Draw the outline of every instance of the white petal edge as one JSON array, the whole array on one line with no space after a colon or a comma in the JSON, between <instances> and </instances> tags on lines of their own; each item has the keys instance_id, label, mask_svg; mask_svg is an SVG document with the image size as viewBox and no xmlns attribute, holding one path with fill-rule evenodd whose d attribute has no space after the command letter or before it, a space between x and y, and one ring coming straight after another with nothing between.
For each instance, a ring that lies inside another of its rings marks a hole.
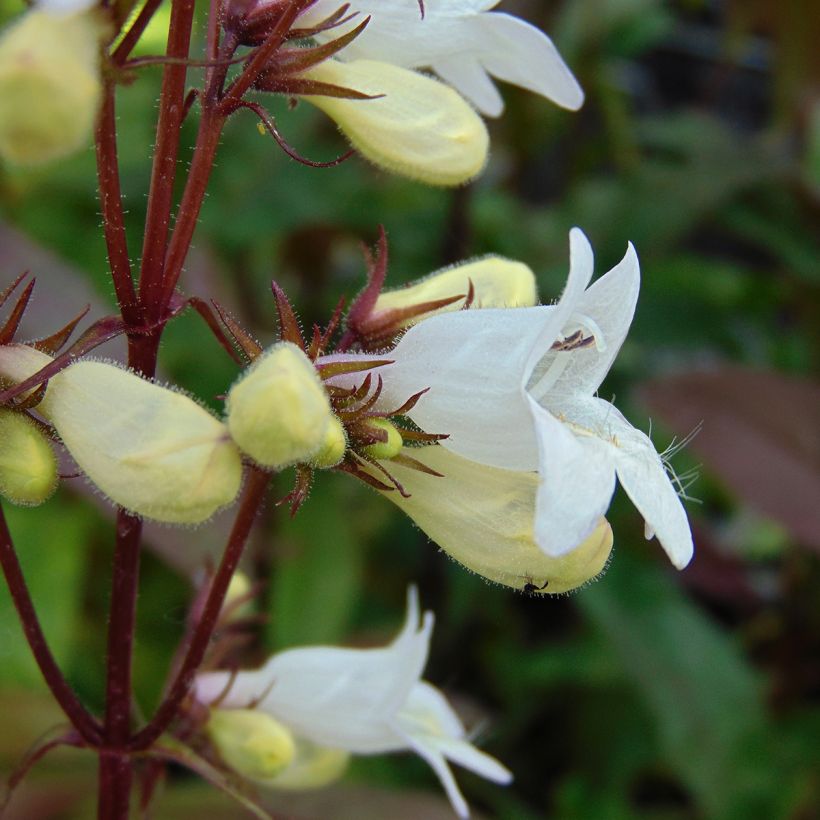
<instances>
[{"instance_id":1,"label":"white petal edge","mask_svg":"<svg viewBox=\"0 0 820 820\"><path fill-rule=\"evenodd\" d=\"M612 404L597 398L589 398L566 405L566 414L576 422L593 431L611 452L618 479L635 506L646 520L646 534L656 537L676 568L684 569L692 558L694 549L691 530L685 510L659 455L647 435L633 427Z\"/></svg>"},{"instance_id":2,"label":"white petal edge","mask_svg":"<svg viewBox=\"0 0 820 820\"><path fill-rule=\"evenodd\" d=\"M593 437L576 437L562 422L530 398L533 419L539 446L540 474L541 482L537 491L535 521L535 540L540 549L549 556L558 557L572 551L590 535L609 506L615 487L615 468L609 452Z\"/></svg>"},{"instance_id":3,"label":"white petal edge","mask_svg":"<svg viewBox=\"0 0 820 820\"><path fill-rule=\"evenodd\" d=\"M557 304L545 323L539 336L532 348L523 371L521 383L522 387L527 384L537 363L550 349L573 314L592 278L594 267L594 254L589 240L580 228L574 227L569 234L570 260L567 282Z\"/></svg>"},{"instance_id":4,"label":"white petal edge","mask_svg":"<svg viewBox=\"0 0 820 820\"><path fill-rule=\"evenodd\" d=\"M444 58L436 61L431 67L439 77L454 88L471 103L475 106L477 110L486 116L495 118L500 116L504 109L504 100L495 85L479 61L470 55L458 55L450 59Z\"/></svg>"},{"instance_id":5,"label":"white petal edge","mask_svg":"<svg viewBox=\"0 0 820 820\"><path fill-rule=\"evenodd\" d=\"M629 243L624 257L617 265L590 286L577 302L576 312L579 317L589 317L603 336L603 350L598 351L598 344L563 355L571 356L569 364L550 391L552 395L591 395L598 389L613 363L625 339L633 319L640 289L640 269L638 257L633 244Z\"/></svg>"},{"instance_id":6,"label":"white petal edge","mask_svg":"<svg viewBox=\"0 0 820 820\"><path fill-rule=\"evenodd\" d=\"M499 12L479 14L465 19L464 24L470 27L470 42L472 53L477 57L488 72L499 79L537 93L570 110L578 110L585 100L583 91L550 38L538 28L514 16Z\"/></svg>"}]
</instances>

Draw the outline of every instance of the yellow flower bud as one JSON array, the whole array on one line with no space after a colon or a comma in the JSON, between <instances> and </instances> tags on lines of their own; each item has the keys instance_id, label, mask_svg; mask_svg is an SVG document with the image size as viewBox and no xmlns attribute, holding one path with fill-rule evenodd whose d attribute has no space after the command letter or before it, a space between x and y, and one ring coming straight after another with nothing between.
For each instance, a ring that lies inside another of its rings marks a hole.
<instances>
[{"instance_id":1,"label":"yellow flower bud","mask_svg":"<svg viewBox=\"0 0 820 820\"><path fill-rule=\"evenodd\" d=\"M59 159L82 147L89 139L93 128L101 93L99 58L100 40L106 30L104 19L97 9L66 15L44 11L29 11L0 35L0 155L7 161L23 165L32 165Z\"/></svg>"},{"instance_id":2,"label":"yellow flower bud","mask_svg":"<svg viewBox=\"0 0 820 820\"><path fill-rule=\"evenodd\" d=\"M15 504L30 506L39 505L49 498L57 486L57 462L50 443L44 434L26 415L0 407L0 495Z\"/></svg>"},{"instance_id":3,"label":"yellow flower bud","mask_svg":"<svg viewBox=\"0 0 820 820\"><path fill-rule=\"evenodd\" d=\"M91 480L110 499L133 513L167 523L198 523L207 519L218 509L232 502L238 492L242 473L241 457L224 424L186 395L152 383L108 362L79 361L52 377L37 412L53 424L69 452ZM18 382L52 361L47 355L24 345L0 346L0 376Z\"/></svg>"},{"instance_id":4,"label":"yellow flower bud","mask_svg":"<svg viewBox=\"0 0 820 820\"><path fill-rule=\"evenodd\" d=\"M530 592L561 593L581 586L601 573L607 563L613 543L611 528L603 517L592 534L570 553L560 557L550 557L540 550L534 539L535 502L539 478L533 473L510 471L478 464L454 454L442 446L407 449L406 453L444 476L440 478L410 469L395 462L386 465L410 494L409 498L402 497L397 491L384 494L413 519L418 526L449 555L467 568L495 582Z\"/></svg>"},{"instance_id":5,"label":"yellow flower bud","mask_svg":"<svg viewBox=\"0 0 820 820\"><path fill-rule=\"evenodd\" d=\"M472 308L505 308L532 306L537 304L536 280L532 270L525 264L497 256L489 256L480 259L445 268L403 288L382 292L378 298L373 309L374 314L384 311L398 310L420 304L446 299L460 293L467 294L472 283L474 293ZM441 312L459 310L464 303L459 302L409 319L400 326L408 327L420 320Z\"/></svg>"},{"instance_id":6,"label":"yellow flower bud","mask_svg":"<svg viewBox=\"0 0 820 820\"><path fill-rule=\"evenodd\" d=\"M375 99L355 99L326 96L309 96L303 97L332 118L357 150L367 159L386 170L432 185L453 186L468 182L482 171L486 163L489 145L487 130L482 120L464 99L450 87L428 76L390 64L366 60L347 62L326 60L303 74L305 79L337 85L374 96L383 95Z\"/></svg>"},{"instance_id":7,"label":"yellow flower bud","mask_svg":"<svg viewBox=\"0 0 820 820\"><path fill-rule=\"evenodd\" d=\"M399 454L403 445L403 441L399 430L390 421L380 418L375 418L367 420L367 427L372 428L386 432L387 436L387 441L373 443L362 448L366 454L375 459L390 459Z\"/></svg>"},{"instance_id":8,"label":"yellow flower bud","mask_svg":"<svg viewBox=\"0 0 820 820\"><path fill-rule=\"evenodd\" d=\"M242 450L263 467L278 469L297 463L311 461L325 445L328 428L333 417L328 396L312 363L295 344L282 342L275 345L258 358L231 388L227 402L227 424L234 441Z\"/></svg>"},{"instance_id":9,"label":"yellow flower bud","mask_svg":"<svg viewBox=\"0 0 820 820\"><path fill-rule=\"evenodd\" d=\"M222 608L223 612L228 611L232 620L248 617L253 613L253 598L252 593L253 589L251 579L243 571L236 571L231 578Z\"/></svg>"},{"instance_id":10,"label":"yellow flower bud","mask_svg":"<svg viewBox=\"0 0 820 820\"><path fill-rule=\"evenodd\" d=\"M290 731L271 716L259 710L245 709L217 709L212 710L206 729L209 736L224 762L237 773L243 777L256 782L267 781L274 777L289 765L295 754L295 743Z\"/></svg>"},{"instance_id":11,"label":"yellow flower bud","mask_svg":"<svg viewBox=\"0 0 820 820\"><path fill-rule=\"evenodd\" d=\"M347 448L347 438L344 426L337 417L332 416L325 435L325 440L320 451L312 460L312 465L320 469L327 469L335 466L341 462Z\"/></svg>"},{"instance_id":12,"label":"yellow flower bud","mask_svg":"<svg viewBox=\"0 0 820 820\"><path fill-rule=\"evenodd\" d=\"M337 780L344 774L350 759L350 754L343 750L319 746L307 741L296 738L296 754L290 765L273 778L264 782L263 785L282 790L309 790L322 788Z\"/></svg>"}]
</instances>

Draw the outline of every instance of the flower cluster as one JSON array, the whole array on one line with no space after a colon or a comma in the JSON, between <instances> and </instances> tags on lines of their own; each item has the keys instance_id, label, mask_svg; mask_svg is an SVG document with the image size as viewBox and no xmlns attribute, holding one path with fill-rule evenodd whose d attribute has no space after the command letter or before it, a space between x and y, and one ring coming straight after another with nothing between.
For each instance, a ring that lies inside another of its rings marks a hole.
<instances>
[{"instance_id":1,"label":"flower cluster","mask_svg":"<svg viewBox=\"0 0 820 820\"><path fill-rule=\"evenodd\" d=\"M457 186L475 178L487 164L490 139L482 116L497 117L504 107L494 79L520 86L573 111L583 103L582 90L546 34L512 15L494 11L497 0L229 0L211 8L205 88L182 105L186 60L169 52L163 94L165 119L177 123L196 101L203 111L192 166L169 238L176 154L158 151L152 189L164 189L167 220L148 206L155 233L135 289L119 200L119 181L103 155L116 144L113 106L104 107L99 127L109 129L106 145L98 144L104 216L122 320L108 337L128 332L132 353L145 341L147 354L131 364L153 372L162 330L185 304L196 304L221 342L243 363L219 417L180 390L156 383L123 366L86 357L93 344L59 354L79 319L45 340L21 344L14 339L34 283L25 289L0 332L0 495L14 504L44 504L59 482L53 443L59 442L98 491L131 515L171 524L198 525L236 500L245 474L250 475L226 554L210 588L175 685L158 711L167 723L149 727L158 739L176 715L207 760L259 786L308 789L340 777L350 756L413 750L433 768L459 817L469 812L449 765L454 762L498 784L510 783L510 771L470 742L463 724L440 690L422 679L434 621L411 590L405 626L391 645L374 650L307 647L280 652L255 671L220 671L218 650L190 686L220 617L230 580L272 473L294 469L291 510L298 511L318 470L338 470L353 475L392 501L453 559L491 581L531 594L559 594L596 579L610 559L614 536L605 516L619 481L676 568L686 567L694 551L689 523L665 464L650 440L597 393L625 339L636 308L641 278L637 254L630 244L620 263L593 282L593 248L579 228L571 230L567 285L555 303L539 305L534 274L524 263L491 255L455 265L398 290L386 290L387 246L383 231L376 254L367 253L368 283L345 314L341 303L327 326L305 335L283 290L273 284L281 334L266 350L216 305L222 325L201 299L177 300L174 293L225 121L237 110L251 110L289 155L302 160L251 91L303 100L331 116L359 154L383 169L432 185ZM87 142L103 95L144 63L127 57L156 6L148 2L116 46L115 20L124 10L82 0L42 0L0 34L0 158L23 165L62 157ZM108 696L125 700L82 737L112 759L150 748L108 718L129 714L129 686L108 684ZM0 295L1 308L23 277ZM254 594L233 591L241 606Z\"/></svg>"}]
</instances>

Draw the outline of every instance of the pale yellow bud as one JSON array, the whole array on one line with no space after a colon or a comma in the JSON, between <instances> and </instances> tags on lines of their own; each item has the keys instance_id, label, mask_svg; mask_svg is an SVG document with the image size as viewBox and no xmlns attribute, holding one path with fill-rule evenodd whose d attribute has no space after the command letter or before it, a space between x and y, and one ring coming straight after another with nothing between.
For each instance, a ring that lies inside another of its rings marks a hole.
<instances>
[{"instance_id":1,"label":"pale yellow bud","mask_svg":"<svg viewBox=\"0 0 820 820\"><path fill-rule=\"evenodd\" d=\"M406 453L444 476L440 478L410 469L395 462L386 465L410 494L409 498L402 497L397 491L384 494L414 520L417 525L450 556L469 569L493 581L522 590L546 594L565 592L583 585L601 573L607 563L613 543L611 528L603 517L593 533L570 553L557 558L548 556L539 549L534 538L535 500L539 477L534 473L510 471L478 464L454 454L442 446L407 449Z\"/></svg>"},{"instance_id":2,"label":"pale yellow bud","mask_svg":"<svg viewBox=\"0 0 820 820\"><path fill-rule=\"evenodd\" d=\"M79 361L52 377L37 412L53 424L71 455L96 486L114 502L136 514L167 523L199 523L210 517L216 510L232 502L239 490L242 472L241 457L224 424L186 395L161 387L115 365L93 361ZM23 345L0 346L0 376L18 382L46 365L51 357Z\"/></svg>"},{"instance_id":3,"label":"pale yellow bud","mask_svg":"<svg viewBox=\"0 0 820 820\"><path fill-rule=\"evenodd\" d=\"M295 742L289 730L267 713L250 709L213 709L205 729L223 761L240 776L256 782L267 781L273 778L290 764L295 754Z\"/></svg>"},{"instance_id":4,"label":"pale yellow bud","mask_svg":"<svg viewBox=\"0 0 820 820\"><path fill-rule=\"evenodd\" d=\"M337 417L333 416L328 425L324 442L320 451L312 460L313 466L322 469L332 468L341 462L347 449L347 438L344 426Z\"/></svg>"},{"instance_id":5,"label":"pale yellow bud","mask_svg":"<svg viewBox=\"0 0 820 820\"><path fill-rule=\"evenodd\" d=\"M383 442L377 442L366 446L362 448L364 452L372 458L377 459L391 459L400 453L403 445L403 442L400 431L388 420L381 418L368 419L367 425L368 427L383 431L387 434L387 440Z\"/></svg>"},{"instance_id":6,"label":"pale yellow bud","mask_svg":"<svg viewBox=\"0 0 820 820\"><path fill-rule=\"evenodd\" d=\"M253 613L253 589L251 579L243 571L236 571L231 578L222 608L223 612L227 611L231 620L247 617Z\"/></svg>"},{"instance_id":7,"label":"pale yellow bud","mask_svg":"<svg viewBox=\"0 0 820 820\"><path fill-rule=\"evenodd\" d=\"M30 506L39 505L49 498L57 486L57 462L50 443L44 434L26 415L0 407L0 495L15 504Z\"/></svg>"},{"instance_id":8,"label":"pale yellow bud","mask_svg":"<svg viewBox=\"0 0 820 820\"><path fill-rule=\"evenodd\" d=\"M273 778L267 781L263 785L282 790L309 790L322 788L339 779L344 773L350 761L350 754L344 750L319 746L307 741L296 738L296 754L290 765Z\"/></svg>"},{"instance_id":9,"label":"pale yellow bud","mask_svg":"<svg viewBox=\"0 0 820 820\"><path fill-rule=\"evenodd\" d=\"M372 313L408 308L416 305L446 299L459 294L467 295L471 284L473 288L473 308L506 308L533 306L537 304L537 293L535 276L529 267L522 263L496 256L490 256L480 259L445 268L405 287L380 293ZM463 302L456 302L440 309L409 318L398 326L406 327L437 313L462 309Z\"/></svg>"},{"instance_id":10,"label":"pale yellow bud","mask_svg":"<svg viewBox=\"0 0 820 820\"><path fill-rule=\"evenodd\" d=\"M29 11L0 35L0 155L8 161L23 165L33 165L58 159L72 153L90 141L101 93L99 58L100 40L106 30L104 19L96 8L83 12L66 15L43 11Z\"/></svg>"},{"instance_id":11,"label":"pale yellow bud","mask_svg":"<svg viewBox=\"0 0 820 820\"><path fill-rule=\"evenodd\" d=\"M305 96L306 100L318 107L334 120L356 149L367 159L386 170L432 185L451 186L466 183L482 171L487 161L489 138L483 121L463 98L450 87L425 75L390 64L366 60L347 62L326 60L303 74L305 79L337 85L374 96L384 95L375 99L355 99L326 96Z\"/></svg>"},{"instance_id":12,"label":"pale yellow bud","mask_svg":"<svg viewBox=\"0 0 820 820\"><path fill-rule=\"evenodd\" d=\"M325 445L327 431L333 417L328 396L313 365L301 349L286 341L275 345L258 358L231 388L227 402L227 424L234 441L242 450L263 467L278 469L297 463L311 461Z\"/></svg>"}]
</instances>

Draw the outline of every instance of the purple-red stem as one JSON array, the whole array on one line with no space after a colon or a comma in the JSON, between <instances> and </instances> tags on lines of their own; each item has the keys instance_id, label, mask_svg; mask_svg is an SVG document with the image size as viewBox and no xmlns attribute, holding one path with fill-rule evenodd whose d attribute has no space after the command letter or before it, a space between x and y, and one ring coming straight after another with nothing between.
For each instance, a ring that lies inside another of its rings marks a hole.
<instances>
[{"instance_id":1,"label":"purple-red stem","mask_svg":"<svg viewBox=\"0 0 820 820\"><path fill-rule=\"evenodd\" d=\"M172 63L165 66L161 92L156 142L148 200L139 288L140 299L153 320L162 318L165 307L160 300L163 289L164 264L173 199L181 127L183 116L187 65L180 63ZM189 52L194 10L194 0L173 0L166 53L168 57L186 59Z\"/></svg>"},{"instance_id":2,"label":"purple-red stem","mask_svg":"<svg viewBox=\"0 0 820 820\"><path fill-rule=\"evenodd\" d=\"M147 0L129 29L124 36L111 56L112 62L116 65L122 65L127 59L163 0Z\"/></svg>"},{"instance_id":3,"label":"purple-red stem","mask_svg":"<svg viewBox=\"0 0 820 820\"><path fill-rule=\"evenodd\" d=\"M203 660L219 617L231 579L242 555L253 524L260 509L271 475L255 467L251 467L234 524L219 566L212 580L209 593L198 623L190 637L186 654L164 700L149 723L132 738L128 748L134 751L142 751L151 746L169 726L189 692L196 672Z\"/></svg>"},{"instance_id":4,"label":"purple-red stem","mask_svg":"<svg viewBox=\"0 0 820 820\"><path fill-rule=\"evenodd\" d=\"M142 520L120 509L117 516L117 537L113 562L106 670L106 705L104 731L106 750L101 751L99 766L99 795L98 814L99 820L128 817L132 778L132 767L128 753L122 751L131 734L132 666L140 556Z\"/></svg>"},{"instance_id":5,"label":"purple-red stem","mask_svg":"<svg viewBox=\"0 0 820 820\"><path fill-rule=\"evenodd\" d=\"M164 262L162 280L158 283L159 293L157 304L160 311L164 311L172 297L189 250L212 170L225 118L217 112L217 107L206 98L203 102L202 114L189 174L179 207L177 218Z\"/></svg>"},{"instance_id":6,"label":"purple-red stem","mask_svg":"<svg viewBox=\"0 0 820 820\"><path fill-rule=\"evenodd\" d=\"M51 652L41 627L18 560L2 508L0 505L0 560L11 596L33 655L52 694L74 727L88 744L97 745L101 735L101 727L82 705L62 674Z\"/></svg>"},{"instance_id":7,"label":"purple-red stem","mask_svg":"<svg viewBox=\"0 0 820 820\"><path fill-rule=\"evenodd\" d=\"M129 253L127 245L118 162L114 85L109 80L105 87L95 135L99 193L104 232L112 278L118 303L124 320L128 325L136 325L139 321Z\"/></svg>"}]
</instances>

